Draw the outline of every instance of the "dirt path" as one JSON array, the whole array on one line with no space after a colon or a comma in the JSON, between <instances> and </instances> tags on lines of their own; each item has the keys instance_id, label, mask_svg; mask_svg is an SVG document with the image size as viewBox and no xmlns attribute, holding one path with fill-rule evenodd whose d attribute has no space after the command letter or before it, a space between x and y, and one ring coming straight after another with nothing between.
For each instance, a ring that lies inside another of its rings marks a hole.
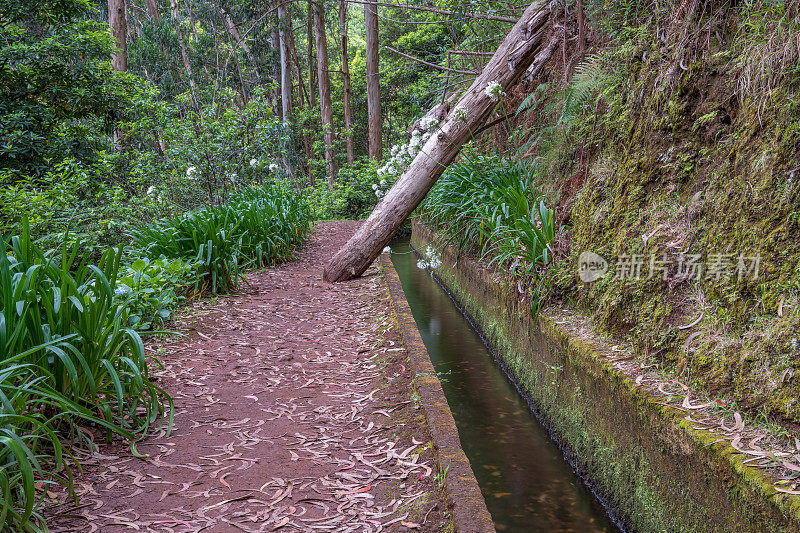
<instances>
[{"instance_id":1,"label":"dirt path","mask_svg":"<svg viewBox=\"0 0 800 533\"><path fill-rule=\"evenodd\" d=\"M150 457L138 460L123 446L101 446L101 454L81 461L86 470L75 486L82 499L80 507L53 506L48 514L54 531L260 532L265 531L440 531L449 521L427 429L413 397L405 352L391 321L388 297L374 265L360 280L332 285L321 282L321 267L357 227L357 223L322 223L297 261L251 275L250 286L242 294L197 302L178 322L177 328L189 337L149 349L159 351L166 367L157 374L175 399L176 414L173 434L149 437L137 449Z\"/></svg>"}]
</instances>

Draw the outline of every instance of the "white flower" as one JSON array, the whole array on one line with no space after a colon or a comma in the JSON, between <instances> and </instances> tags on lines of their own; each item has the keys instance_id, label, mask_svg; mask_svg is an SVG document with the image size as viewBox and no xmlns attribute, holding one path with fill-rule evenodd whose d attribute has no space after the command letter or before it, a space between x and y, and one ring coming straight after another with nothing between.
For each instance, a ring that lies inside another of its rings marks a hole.
<instances>
[{"instance_id":1,"label":"white flower","mask_svg":"<svg viewBox=\"0 0 800 533\"><path fill-rule=\"evenodd\" d=\"M119 286L114 290L114 295L117 296L121 296L130 292L130 288L124 284Z\"/></svg>"},{"instance_id":2,"label":"white flower","mask_svg":"<svg viewBox=\"0 0 800 533\"><path fill-rule=\"evenodd\" d=\"M250 160L250 165L251 167L255 167L258 163L258 160L254 158Z\"/></svg>"},{"instance_id":3,"label":"white flower","mask_svg":"<svg viewBox=\"0 0 800 533\"><path fill-rule=\"evenodd\" d=\"M505 96L505 92L503 91L501 86L499 82L495 81L492 81L487 84L487 86L485 90L485 94L493 101L497 101L503 96Z\"/></svg>"},{"instance_id":4,"label":"white flower","mask_svg":"<svg viewBox=\"0 0 800 533\"><path fill-rule=\"evenodd\" d=\"M385 174L385 170L384 167L382 167L377 170L377 175L379 176L383 176Z\"/></svg>"},{"instance_id":5,"label":"white flower","mask_svg":"<svg viewBox=\"0 0 800 533\"><path fill-rule=\"evenodd\" d=\"M437 118L433 116L427 116L422 118L420 122L420 128L425 131L428 131L437 126L439 122Z\"/></svg>"},{"instance_id":6,"label":"white flower","mask_svg":"<svg viewBox=\"0 0 800 533\"><path fill-rule=\"evenodd\" d=\"M385 186L386 184L386 180L384 179L383 178L380 182L380 186Z\"/></svg>"},{"instance_id":7,"label":"white flower","mask_svg":"<svg viewBox=\"0 0 800 533\"><path fill-rule=\"evenodd\" d=\"M383 250L383 253L391 253L391 248L389 246L385 246Z\"/></svg>"},{"instance_id":8,"label":"white flower","mask_svg":"<svg viewBox=\"0 0 800 533\"><path fill-rule=\"evenodd\" d=\"M376 189L375 194L377 198L381 198L382 194L381 195L381 191L377 190Z\"/></svg>"},{"instance_id":9,"label":"white flower","mask_svg":"<svg viewBox=\"0 0 800 533\"><path fill-rule=\"evenodd\" d=\"M373 183L372 186L372 188L374 191L378 189L378 184Z\"/></svg>"},{"instance_id":10,"label":"white flower","mask_svg":"<svg viewBox=\"0 0 800 533\"><path fill-rule=\"evenodd\" d=\"M399 146L398 145L394 145L391 150L391 154L392 156L396 156L399 150Z\"/></svg>"},{"instance_id":11,"label":"white flower","mask_svg":"<svg viewBox=\"0 0 800 533\"><path fill-rule=\"evenodd\" d=\"M463 106L457 106L454 111L454 117L458 120L462 120L466 121L468 114L467 109Z\"/></svg>"},{"instance_id":12,"label":"white flower","mask_svg":"<svg viewBox=\"0 0 800 533\"><path fill-rule=\"evenodd\" d=\"M417 263L417 267L420 269L427 269L428 267L429 266L427 262L423 260L419 260Z\"/></svg>"},{"instance_id":13,"label":"white flower","mask_svg":"<svg viewBox=\"0 0 800 533\"><path fill-rule=\"evenodd\" d=\"M437 118L433 116L428 116L422 118L420 122L420 128L424 131L428 131L437 126L439 122Z\"/></svg>"},{"instance_id":14,"label":"white flower","mask_svg":"<svg viewBox=\"0 0 800 533\"><path fill-rule=\"evenodd\" d=\"M149 196L153 195L156 190L156 187L154 186L150 186L147 190L146 195Z\"/></svg>"},{"instance_id":15,"label":"white flower","mask_svg":"<svg viewBox=\"0 0 800 533\"><path fill-rule=\"evenodd\" d=\"M277 172L280 168L278 164L276 163L271 163L269 166L269 171L272 172Z\"/></svg>"},{"instance_id":16,"label":"white flower","mask_svg":"<svg viewBox=\"0 0 800 533\"><path fill-rule=\"evenodd\" d=\"M189 179L195 179L195 175L197 170L196 167L192 166L187 168L186 174Z\"/></svg>"}]
</instances>

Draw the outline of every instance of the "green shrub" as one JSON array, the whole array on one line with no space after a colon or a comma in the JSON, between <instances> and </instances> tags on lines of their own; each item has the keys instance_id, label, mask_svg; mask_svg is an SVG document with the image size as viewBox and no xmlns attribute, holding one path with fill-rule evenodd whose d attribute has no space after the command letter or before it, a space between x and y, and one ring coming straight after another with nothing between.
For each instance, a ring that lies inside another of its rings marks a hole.
<instances>
[{"instance_id":1,"label":"green shrub","mask_svg":"<svg viewBox=\"0 0 800 533\"><path fill-rule=\"evenodd\" d=\"M209 290L213 293L228 293L236 288L244 269L266 266L290 258L306 236L311 224L310 211L307 204L296 191L284 184L269 184L262 187L246 189L231 197L228 204L204 207L180 216L133 230L132 237L145 256L153 258L161 257L199 262L200 277L194 287L199 291Z\"/></svg>"},{"instance_id":2,"label":"green shrub","mask_svg":"<svg viewBox=\"0 0 800 533\"><path fill-rule=\"evenodd\" d=\"M303 192L310 206L314 218L318 220L345 219L350 221L366 217L375 206L378 200L372 187L378 180L377 169L377 164L367 159L362 159L349 166L342 167L332 188L325 183L318 184L314 187L308 187Z\"/></svg>"},{"instance_id":3,"label":"green shrub","mask_svg":"<svg viewBox=\"0 0 800 533\"><path fill-rule=\"evenodd\" d=\"M475 250L491 264L509 268L509 274L522 284L533 282L532 288L534 311L538 310L544 277L543 272L552 260L550 246L556 234L553 211L547 208L541 193L533 187L530 175L522 163L496 158L472 157L465 161L452 165L439 180L429 193L422 207L422 218L445 234L450 242L456 243L460 250Z\"/></svg>"},{"instance_id":4,"label":"green shrub","mask_svg":"<svg viewBox=\"0 0 800 533\"><path fill-rule=\"evenodd\" d=\"M144 258L138 258L120 271L115 292L115 298L128 312L128 324L139 330L146 330L169 318L185 297L198 282L200 262L194 261L185 261L181 259L168 260L163 257L155 260Z\"/></svg>"},{"instance_id":5,"label":"green shrub","mask_svg":"<svg viewBox=\"0 0 800 533\"><path fill-rule=\"evenodd\" d=\"M34 480L63 483L71 490L70 467L63 454L60 439L67 434L91 447L92 443L75 426L90 421L106 430L108 439L116 433L132 443L164 415L168 403L171 421L171 398L149 379L148 363L140 336L128 326L128 312L113 296L122 253L117 249L108 250L96 266L78 254L79 245L63 246L60 252L44 252L31 241L27 220L23 220L21 234L2 241L0 256L0 417L3 423L0 435L0 514L15 531L31 529L30 519L41 522L35 510L38 504Z\"/></svg>"}]
</instances>

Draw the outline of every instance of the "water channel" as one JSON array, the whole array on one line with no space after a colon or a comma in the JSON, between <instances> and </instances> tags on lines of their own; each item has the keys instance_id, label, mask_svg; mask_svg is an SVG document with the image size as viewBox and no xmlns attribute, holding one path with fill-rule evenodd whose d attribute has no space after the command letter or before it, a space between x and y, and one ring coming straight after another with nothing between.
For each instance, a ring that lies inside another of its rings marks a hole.
<instances>
[{"instance_id":1,"label":"water channel","mask_svg":"<svg viewBox=\"0 0 800 533\"><path fill-rule=\"evenodd\" d=\"M418 268L416 257L406 239L392 242L392 259L423 340L438 374L458 428L462 446L471 464L498 531L521 532L612 532L618 530L598 501L565 460L562 453L488 350L480 336L443 289L426 270Z\"/></svg>"}]
</instances>

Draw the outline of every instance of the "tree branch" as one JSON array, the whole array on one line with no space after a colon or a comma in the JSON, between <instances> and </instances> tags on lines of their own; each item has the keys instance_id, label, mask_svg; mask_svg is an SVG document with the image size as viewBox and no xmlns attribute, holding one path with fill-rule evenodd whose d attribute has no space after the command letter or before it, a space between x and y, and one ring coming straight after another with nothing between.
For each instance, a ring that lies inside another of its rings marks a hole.
<instances>
[{"instance_id":1,"label":"tree branch","mask_svg":"<svg viewBox=\"0 0 800 533\"><path fill-rule=\"evenodd\" d=\"M394 4L386 2L377 2L378 6L413 10L426 11L451 16L460 16L465 18L481 20L488 20L511 23L516 23L518 19L514 18L476 13L460 12L436 8L424 6ZM360 0L347 0L349 3L364 4L368 2Z\"/></svg>"},{"instance_id":2,"label":"tree branch","mask_svg":"<svg viewBox=\"0 0 800 533\"><path fill-rule=\"evenodd\" d=\"M437 65L404 53L389 46L384 45L384 48L410 60L423 64L430 67L438 69L443 71L456 73L458 74L475 75L480 74L477 72L454 69Z\"/></svg>"}]
</instances>

